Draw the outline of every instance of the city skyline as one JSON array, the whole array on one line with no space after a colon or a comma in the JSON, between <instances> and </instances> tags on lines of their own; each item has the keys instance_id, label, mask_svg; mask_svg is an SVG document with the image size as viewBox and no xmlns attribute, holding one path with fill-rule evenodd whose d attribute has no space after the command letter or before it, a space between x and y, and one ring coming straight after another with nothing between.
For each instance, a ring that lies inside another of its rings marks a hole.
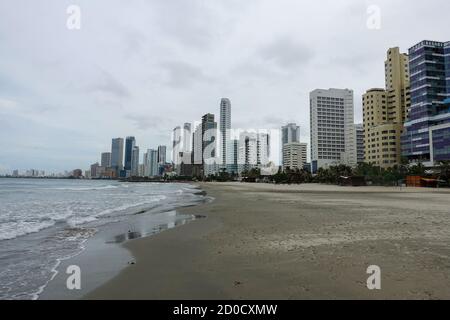
<instances>
[{"instance_id":1,"label":"city skyline","mask_svg":"<svg viewBox=\"0 0 450 320\"><path fill-rule=\"evenodd\" d=\"M69 31L65 26L66 6L45 1L23 5L19 2L0 4L1 69L0 80L0 148L4 150L0 156L0 174L34 167L42 170L59 172L91 163L97 156L99 150L108 150L110 137L133 135L147 146L170 145L170 131L176 123L182 125L188 119L199 119L204 113L217 108L217 98L224 96L232 98L234 127L276 128L290 122L296 122L301 128L305 143L309 141L308 93L315 88L352 88L355 94L355 122L362 122L361 95L370 87L383 87L383 58L387 48L398 46L403 53L423 39L447 41L445 12L450 8L449 2L436 0L409 8L407 1L378 1L381 12L381 29L373 30L367 29L368 3L354 0L344 4L332 2L305 5L285 0L282 5L268 2L229 2L174 4L156 1L124 8L124 4L99 1L81 4L83 19L81 31ZM193 19L182 19L177 12L184 12ZM173 15L174 19L154 20ZM108 13L103 10L103 5L108 6ZM331 21L328 25L319 21ZM436 12L432 7L443 9ZM134 20L127 19L129 13Z\"/></svg>"}]
</instances>

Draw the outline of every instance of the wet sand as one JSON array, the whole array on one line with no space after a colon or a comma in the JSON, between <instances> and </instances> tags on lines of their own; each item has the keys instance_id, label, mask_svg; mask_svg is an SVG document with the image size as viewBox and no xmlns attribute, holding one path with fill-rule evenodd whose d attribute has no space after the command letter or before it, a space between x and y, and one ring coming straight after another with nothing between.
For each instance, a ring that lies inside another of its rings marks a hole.
<instances>
[{"instance_id":1,"label":"wet sand","mask_svg":"<svg viewBox=\"0 0 450 320\"><path fill-rule=\"evenodd\" d=\"M224 184L208 183L199 186L216 200L208 204L182 209L183 213L203 215L208 217L153 236L127 242L125 245L136 259L136 264L129 266L113 279L84 297L88 299L450 299L450 190L444 190L368 187L356 188L318 185L280 186L257 184L228 183ZM381 269L381 290L368 290L366 286L368 265L378 265Z\"/></svg>"}]
</instances>

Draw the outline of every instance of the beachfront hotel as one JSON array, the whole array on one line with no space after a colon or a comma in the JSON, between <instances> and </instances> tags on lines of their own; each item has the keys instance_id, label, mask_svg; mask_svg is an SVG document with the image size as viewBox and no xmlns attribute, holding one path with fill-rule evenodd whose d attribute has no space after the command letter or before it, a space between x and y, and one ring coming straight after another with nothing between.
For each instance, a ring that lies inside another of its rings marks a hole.
<instances>
[{"instance_id":1,"label":"beachfront hotel","mask_svg":"<svg viewBox=\"0 0 450 320\"><path fill-rule=\"evenodd\" d=\"M408 55L400 52L399 47L388 49L385 65L385 89L379 88L370 89L362 96L363 103L364 143L364 152L365 162L384 168L392 167L401 163L401 155L400 140L403 129L403 125L407 115L410 105L410 87Z\"/></svg>"},{"instance_id":2,"label":"beachfront hotel","mask_svg":"<svg viewBox=\"0 0 450 320\"><path fill-rule=\"evenodd\" d=\"M422 162L426 166L433 166L440 161L450 160L450 42L439 42L426 40L419 43L409 49L409 62L411 81L411 107L408 118L404 125L404 131L401 140L402 155L411 162Z\"/></svg>"},{"instance_id":3,"label":"beachfront hotel","mask_svg":"<svg viewBox=\"0 0 450 320\"><path fill-rule=\"evenodd\" d=\"M356 139L354 121L354 110L353 91L348 89L318 89L310 92L310 126L312 171L315 172L320 168L326 168L330 166L342 164L352 166L356 166L357 160Z\"/></svg>"}]
</instances>

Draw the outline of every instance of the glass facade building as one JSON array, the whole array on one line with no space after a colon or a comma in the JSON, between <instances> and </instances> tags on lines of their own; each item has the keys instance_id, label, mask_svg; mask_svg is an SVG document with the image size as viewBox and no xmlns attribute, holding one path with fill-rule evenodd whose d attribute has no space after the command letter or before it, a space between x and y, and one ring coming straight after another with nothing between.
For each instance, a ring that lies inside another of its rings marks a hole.
<instances>
[{"instance_id":1,"label":"glass facade building","mask_svg":"<svg viewBox=\"0 0 450 320\"><path fill-rule=\"evenodd\" d=\"M450 112L448 100L450 91L449 80L449 48L449 42L423 41L409 49L409 59L411 83L411 107L408 118L404 125L405 129L402 138L402 155L411 162L422 162L431 165L443 160L450 160Z\"/></svg>"},{"instance_id":2,"label":"glass facade building","mask_svg":"<svg viewBox=\"0 0 450 320\"><path fill-rule=\"evenodd\" d=\"M444 50L445 62L446 78L447 98L447 102L446 100L447 105L448 105L450 97L450 41L445 43Z\"/></svg>"},{"instance_id":3,"label":"glass facade building","mask_svg":"<svg viewBox=\"0 0 450 320\"><path fill-rule=\"evenodd\" d=\"M125 153L125 164L124 169L127 171L131 171L132 167L132 156L133 150L135 146L135 137L134 137L131 136L126 138Z\"/></svg>"}]
</instances>

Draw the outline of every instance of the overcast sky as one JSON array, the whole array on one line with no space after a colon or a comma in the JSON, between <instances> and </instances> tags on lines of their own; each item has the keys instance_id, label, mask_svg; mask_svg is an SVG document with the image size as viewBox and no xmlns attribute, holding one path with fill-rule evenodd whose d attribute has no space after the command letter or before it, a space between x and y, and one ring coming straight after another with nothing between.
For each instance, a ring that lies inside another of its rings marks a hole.
<instances>
[{"instance_id":1,"label":"overcast sky","mask_svg":"<svg viewBox=\"0 0 450 320\"><path fill-rule=\"evenodd\" d=\"M302 141L309 142L309 92L316 88L349 88L355 91L355 122L361 122L361 95L368 88L384 86L384 60L388 47L399 46L403 52L423 39L450 41L450 2L446 0L411 1L405 0L337 0L317 1L285 0L97 0L1 0L0 5L0 173L16 169L36 168L55 172L77 168L86 169L90 164L100 160L100 153L110 150L111 138L134 135L141 149L154 148L160 144L170 144L171 129L183 123L196 121L207 111L218 115L220 98L229 97L232 103L232 126L236 128L277 128L288 122L297 122L301 127ZM81 30L69 30L66 26L68 15L65 10L73 3L81 8ZM381 10L381 30L367 28L367 7L377 4Z\"/></svg>"}]
</instances>

